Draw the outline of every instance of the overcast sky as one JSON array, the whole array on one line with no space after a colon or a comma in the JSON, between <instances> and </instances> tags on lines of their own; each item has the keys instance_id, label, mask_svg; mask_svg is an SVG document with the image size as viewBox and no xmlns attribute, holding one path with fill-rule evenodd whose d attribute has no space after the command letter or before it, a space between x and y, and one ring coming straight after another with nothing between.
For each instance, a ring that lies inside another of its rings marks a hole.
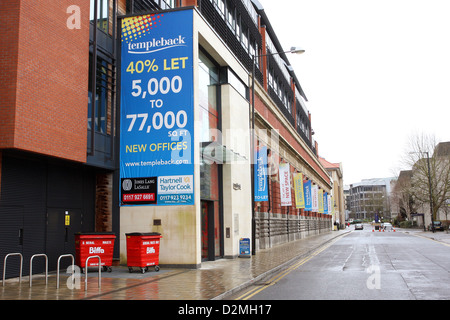
<instances>
[{"instance_id":1,"label":"overcast sky","mask_svg":"<svg viewBox=\"0 0 450 320\"><path fill-rule=\"evenodd\" d=\"M355 183L367 178L381 178L394 176L400 167L400 160L405 151L408 138L416 132L436 135L437 141L450 141L450 1L446 0L260 0L284 49L288 50L292 46L302 46L306 51L303 55L287 55L308 98L307 106L312 116L312 126L315 132L314 137L319 144L319 154L331 162L343 162L344 184Z\"/></svg>"}]
</instances>

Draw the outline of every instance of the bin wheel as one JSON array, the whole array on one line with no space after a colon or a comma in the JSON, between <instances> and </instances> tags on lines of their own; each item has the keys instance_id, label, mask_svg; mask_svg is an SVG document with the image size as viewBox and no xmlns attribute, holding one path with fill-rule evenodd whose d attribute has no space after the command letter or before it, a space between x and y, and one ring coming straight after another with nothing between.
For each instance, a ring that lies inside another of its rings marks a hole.
<instances>
[{"instance_id":1,"label":"bin wheel","mask_svg":"<svg viewBox=\"0 0 450 320\"><path fill-rule=\"evenodd\" d=\"M155 270L157 273L160 269L160 267L159 266L155 266Z\"/></svg>"},{"instance_id":2,"label":"bin wheel","mask_svg":"<svg viewBox=\"0 0 450 320\"><path fill-rule=\"evenodd\" d=\"M104 272L108 271L106 272L112 272L112 270L111 266L103 266L102 269L103 273Z\"/></svg>"},{"instance_id":3,"label":"bin wheel","mask_svg":"<svg viewBox=\"0 0 450 320\"><path fill-rule=\"evenodd\" d=\"M132 269L133 271L132 267L128 267L129 273L132 273Z\"/></svg>"}]
</instances>

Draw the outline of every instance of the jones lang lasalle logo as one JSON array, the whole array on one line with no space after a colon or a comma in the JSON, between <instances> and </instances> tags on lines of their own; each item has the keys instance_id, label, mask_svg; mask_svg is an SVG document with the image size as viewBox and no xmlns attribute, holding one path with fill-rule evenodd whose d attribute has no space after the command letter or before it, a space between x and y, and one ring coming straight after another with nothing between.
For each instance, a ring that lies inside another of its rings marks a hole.
<instances>
[{"instance_id":1,"label":"jones lang lasalle logo","mask_svg":"<svg viewBox=\"0 0 450 320\"><path fill-rule=\"evenodd\" d=\"M133 54L145 54L158 51L180 46L186 46L185 37L180 35L178 36L169 38L165 37L156 37L148 41L141 41L150 36L152 31L158 28L163 28L164 18L164 14L149 14L151 15L146 15L135 17L126 18L122 20L122 41L127 44L128 53Z\"/></svg>"}]
</instances>

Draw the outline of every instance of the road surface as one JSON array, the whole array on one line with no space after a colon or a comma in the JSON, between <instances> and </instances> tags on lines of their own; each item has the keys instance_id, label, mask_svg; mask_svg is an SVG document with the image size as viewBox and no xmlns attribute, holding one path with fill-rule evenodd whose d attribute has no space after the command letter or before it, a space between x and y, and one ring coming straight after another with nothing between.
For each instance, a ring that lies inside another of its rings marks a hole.
<instances>
[{"instance_id":1,"label":"road surface","mask_svg":"<svg viewBox=\"0 0 450 320\"><path fill-rule=\"evenodd\" d=\"M372 231L371 225L364 225L364 230L355 230L320 248L308 256L299 260L289 268L245 290L234 295L230 299L247 300L323 300L329 299L338 300L423 300L450 299L450 245L414 235L414 233L388 231L384 232Z\"/></svg>"}]
</instances>

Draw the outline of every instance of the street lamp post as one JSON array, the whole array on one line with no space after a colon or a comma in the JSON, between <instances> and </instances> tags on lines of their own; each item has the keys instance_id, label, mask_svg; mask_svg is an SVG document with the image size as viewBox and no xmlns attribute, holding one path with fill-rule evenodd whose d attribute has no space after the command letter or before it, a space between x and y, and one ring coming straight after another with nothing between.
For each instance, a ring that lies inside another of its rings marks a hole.
<instances>
[{"instance_id":1,"label":"street lamp post","mask_svg":"<svg viewBox=\"0 0 450 320\"><path fill-rule=\"evenodd\" d=\"M251 111L251 189L252 219L252 255L255 255L256 247L255 241L256 239L256 227L255 208L254 191L255 187L254 178L254 165L255 141L254 143L255 135L254 131L255 125L255 74L256 58L260 58L266 56L270 56L285 53L290 53L301 54L305 52L305 50L299 47L291 47L290 51L270 53L261 55L253 55L252 60L252 93L251 100L252 106Z\"/></svg>"}]
</instances>

